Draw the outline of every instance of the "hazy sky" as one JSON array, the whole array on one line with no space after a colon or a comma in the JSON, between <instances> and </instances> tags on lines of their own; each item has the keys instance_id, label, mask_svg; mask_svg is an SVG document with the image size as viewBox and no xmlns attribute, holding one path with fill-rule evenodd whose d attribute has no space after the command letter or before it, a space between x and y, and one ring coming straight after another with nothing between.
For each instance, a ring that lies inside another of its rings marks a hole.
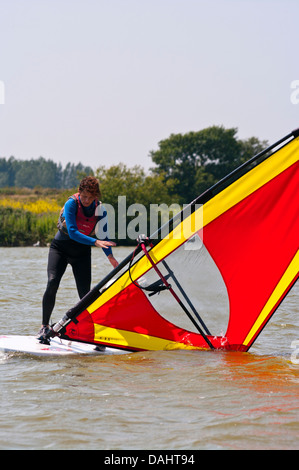
<instances>
[{"instance_id":1,"label":"hazy sky","mask_svg":"<svg viewBox=\"0 0 299 470\"><path fill-rule=\"evenodd\" d=\"M299 0L0 0L0 91L5 100L0 106L0 157L13 157L20 159L44 157L64 164L81 162L95 169L100 165L108 166L122 162L130 166L138 164L148 169L152 164L148 151L157 149L159 141L174 133L196 131L212 125L239 128L238 138L257 137L272 143L299 126L299 99L292 102L292 85L299 85L298 46L299 42Z\"/></svg>"}]
</instances>

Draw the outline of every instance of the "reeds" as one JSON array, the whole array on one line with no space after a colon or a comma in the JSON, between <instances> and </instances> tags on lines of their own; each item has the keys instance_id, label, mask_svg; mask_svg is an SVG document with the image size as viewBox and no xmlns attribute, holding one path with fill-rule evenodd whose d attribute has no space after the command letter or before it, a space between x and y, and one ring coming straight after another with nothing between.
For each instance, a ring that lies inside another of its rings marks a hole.
<instances>
[{"instance_id":1,"label":"reeds","mask_svg":"<svg viewBox=\"0 0 299 470\"><path fill-rule=\"evenodd\" d=\"M32 245L39 242L41 246L47 245L54 236L57 229L57 222L59 211L61 206L53 199L38 199L35 201L31 201L7 197L0 199L0 246L25 246Z\"/></svg>"}]
</instances>

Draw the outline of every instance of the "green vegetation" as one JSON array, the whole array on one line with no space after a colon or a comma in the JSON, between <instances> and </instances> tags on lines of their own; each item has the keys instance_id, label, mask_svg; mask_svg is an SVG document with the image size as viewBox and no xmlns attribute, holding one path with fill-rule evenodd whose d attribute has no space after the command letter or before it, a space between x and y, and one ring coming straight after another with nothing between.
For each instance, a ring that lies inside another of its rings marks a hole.
<instances>
[{"instance_id":1,"label":"green vegetation","mask_svg":"<svg viewBox=\"0 0 299 470\"><path fill-rule=\"evenodd\" d=\"M75 166L69 163L63 171L61 166L41 157L37 160L20 161L13 158L0 158L0 246L17 246L32 245L38 241L44 246L55 236L59 211L68 197L75 192L81 178L87 174L93 174L99 178L103 203L114 207L116 224L115 236L116 242L120 244L118 233L122 215L118 214L118 196L126 196L126 208L133 204L141 204L146 210L149 217L151 204L186 204L245 161L266 147L268 143L253 137L246 140L240 140L236 137L237 129L226 129L222 127L213 126L200 131L183 134L173 134L167 139L160 141L158 150L151 151L150 155L155 166L148 175L140 166L129 168L122 164L112 166L108 168L100 167L94 171L89 167L85 167L81 164ZM137 214L125 214L127 224ZM133 244L132 240L124 239L121 244Z\"/></svg>"},{"instance_id":2,"label":"green vegetation","mask_svg":"<svg viewBox=\"0 0 299 470\"><path fill-rule=\"evenodd\" d=\"M84 166L80 163L76 165L68 163L64 169L62 168L61 164L57 164L51 160L47 160L42 157L37 159L25 160L18 160L11 156L9 159L4 158L0 158L0 188L6 187L33 188L40 186L46 188L55 188L59 189L64 188L69 188L77 185L78 181L78 175L83 174L93 174L93 170L89 166Z\"/></svg>"},{"instance_id":3,"label":"green vegetation","mask_svg":"<svg viewBox=\"0 0 299 470\"><path fill-rule=\"evenodd\" d=\"M70 191L60 190L55 190L38 187L33 190L26 188L4 188L0 190L0 246L23 246L32 245L38 241L41 245L45 245L50 242L56 232L58 215L59 211Z\"/></svg>"},{"instance_id":4,"label":"green vegetation","mask_svg":"<svg viewBox=\"0 0 299 470\"><path fill-rule=\"evenodd\" d=\"M186 134L172 134L169 138L159 142L159 149L150 153L152 160L157 166L154 170L155 174L161 175L168 187L170 195L178 198L180 203L188 203L240 165L247 160L261 151L268 145L267 141L260 141L254 137L244 140L240 140L236 138L237 130L236 128L227 129L217 126L213 126L197 132L190 132Z\"/></svg>"},{"instance_id":5,"label":"green vegetation","mask_svg":"<svg viewBox=\"0 0 299 470\"><path fill-rule=\"evenodd\" d=\"M57 220L57 216L53 214L47 214L37 215L28 211L24 211L19 209L13 209L9 207L4 208L0 206L0 216L1 220L0 233L0 246L23 246L32 245L38 241L43 245L48 244L55 233L55 231Z\"/></svg>"}]
</instances>

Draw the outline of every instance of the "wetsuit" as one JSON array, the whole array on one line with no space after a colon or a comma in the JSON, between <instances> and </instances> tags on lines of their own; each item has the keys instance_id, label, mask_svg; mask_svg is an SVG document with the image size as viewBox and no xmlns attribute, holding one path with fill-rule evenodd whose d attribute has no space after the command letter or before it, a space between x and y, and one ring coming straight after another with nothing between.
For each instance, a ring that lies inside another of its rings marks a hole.
<instances>
[{"instance_id":1,"label":"wetsuit","mask_svg":"<svg viewBox=\"0 0 299 470\"><path fill-rule=\"evenodd\" d=\"M43 325L49 324L50 318L55 305L56 295L60 282L68 264L71 265L75 279L78 293L80 298L84 297L90 290L91 282L91 248L95 243L96 239L80 232L77 225L77 217L83 213L86 217L92 217L95 212L96 204L95 200L89 207L83 207L80 203L80 213L78 216L78 203L75 198L71 198L65 203L63 215L65 219L68 233L59 230L52 241L49 252L47 274L48 272L48 281L42 304L43 308ZM101 214L98 218L104 228L103 232L107 233L107 220L105 225L105 219L107 219L107 214L103 206L101 206ZM107 256L112 254L112 248L102 249ZM101 239L110 240L107 236Z\"/></svg>"}]
</instances>

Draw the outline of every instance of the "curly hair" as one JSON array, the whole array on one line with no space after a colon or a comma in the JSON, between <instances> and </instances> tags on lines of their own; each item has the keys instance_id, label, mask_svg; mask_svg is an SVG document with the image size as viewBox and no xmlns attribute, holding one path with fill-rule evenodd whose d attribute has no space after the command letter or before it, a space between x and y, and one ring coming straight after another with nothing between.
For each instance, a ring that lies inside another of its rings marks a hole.
<instances>
[{"instance_id":1,"label":"curly hair","mask_svg":"<svg viewBox=\"0 0 299 470\"><path fill-rule=\"evenodd\" d=\"M86 191L98 198L101 198L101 193L98 180L95 177L91 176L87 176L81 180L79 187L79 192Z\"/></svg>"}]
</instances>

